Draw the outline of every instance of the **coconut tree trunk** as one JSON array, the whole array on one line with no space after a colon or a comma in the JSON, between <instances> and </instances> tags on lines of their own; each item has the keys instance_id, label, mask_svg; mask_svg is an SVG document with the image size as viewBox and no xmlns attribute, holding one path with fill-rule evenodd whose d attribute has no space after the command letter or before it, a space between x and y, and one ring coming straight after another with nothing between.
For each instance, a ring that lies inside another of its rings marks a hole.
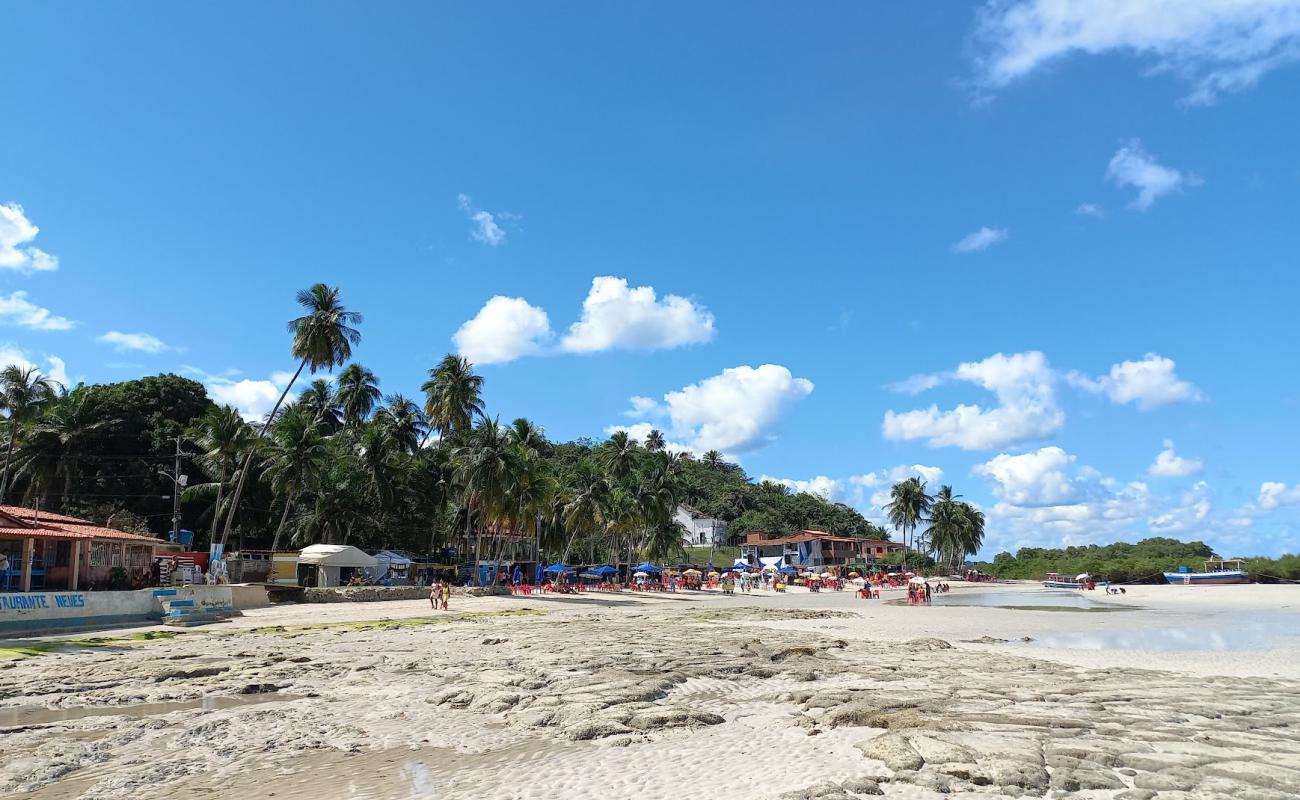
<instances>
[{"instance_id":1,"label":"coconut tree trunk","mask_svg":"<svg viewBox=\"0 0 1300 800\"><path fill-rule=\"evenodd\" d=\"M0 503L3 503L7 494L11 463L16 435L17 423L15 419L11 416L9 420L9 439L6 450L6 455L3 470L3 476L0 480Z\"/></svg>"},{"instance_id":2,"label":"coconut tree trunk","mask_svg":"<svg viewBox=\"0 0 1300 800\"><path fill-rule=\"evenodd\" d=\"M291 495L286 500L285 507L274 535L272 541L270 549L273 554L280 539L293 503L295 496Z\"/></svg>"},{"instance_id":3,"label":"coconut tree trunk","mask_svg":"<svg viewBox=\"0 0 1300 800\"><path fill-rule=\"evenodd\" d=\"M253 460L253 451L250 447L240 471L233 495L231 512L227 515L220 542L224 558L224 547L231 531L236 509L241 498L243 489ZM300 363L292 378L286 386L269 415L259 434L259 440L265 436L273 422L277 413L295 382L307 364L305 357Z\"/></svg>"},{"instance_id":4,"label":"coconut tree trunk","mask_svg":"<svg viewBox=\"0 0 1300 800\"><path fill-rule=\"evenodd\" d=\"M216 542L222 516L222 500L224 489L224 485L226 478L225 469L223 468L219 476L217 496L213 512L214 516L210 538L210 542Z\"/></svg>"}]
</instances>

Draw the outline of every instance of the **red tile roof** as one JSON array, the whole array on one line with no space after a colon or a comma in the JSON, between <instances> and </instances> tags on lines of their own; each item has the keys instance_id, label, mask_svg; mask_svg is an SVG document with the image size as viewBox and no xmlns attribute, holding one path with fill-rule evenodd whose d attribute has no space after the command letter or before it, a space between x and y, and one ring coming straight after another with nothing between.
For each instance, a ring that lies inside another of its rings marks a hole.
<instances>
[{"instance_id":1,"label":"red tile roof","mask_svg":"<svg viewBox=\"0 0 1300 800\"><path fill-rule=\"evenodd\" d=\"M99 526L89 521L65 515L13 506L0 505L0 536L8 538L86 539L115 540L144 543L159 543L156 538Z\"/></svg>"},{"instance_id":2,"label":"red tile roof","mask_svg":"<svg viewBox=\"0 0 1300 800\"><path fill-rule=\"evenodd\" d=\"M751 532L746 534L745 544L752 545L769 545L802 543L814 541L841 542L848 542L871 546L890 545L898 544L888 540L871 539L856 537L837 536L823 531L809 530L802 530L788 536L773 538L763 538L767 535L762 532Z\"/></svg>"}]
</instances>

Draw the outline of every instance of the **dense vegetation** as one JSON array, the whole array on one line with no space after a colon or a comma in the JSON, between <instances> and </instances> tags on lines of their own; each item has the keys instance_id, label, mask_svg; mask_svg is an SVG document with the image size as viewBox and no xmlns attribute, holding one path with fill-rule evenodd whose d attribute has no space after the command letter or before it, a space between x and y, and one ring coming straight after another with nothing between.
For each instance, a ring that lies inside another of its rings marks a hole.
<instances>
[{"instance_id":1,"label":"dense vegetation","mask_svg":"<svg viewBox=\"0 0 1300 800\"><path fill-rule=\"evenodd\" d=\"M1074 546L1061 549L1041 548L1022 548L1013 555L1008 552L999 553L991 563L978 565L1000 578L1015 579L1040 579L1050 572L1073 575L1086 572L1096 577L1119 582L1163 582L1162 572L1175 570L1182 565L1200 571L1205 561L1218 557L1204 542L1185 542L1165 537L1153 537L1132 544L1123 542L1100 546L1096 545ZM1300 580L1300 557L1287 555L1277 559L1255 558L1246 561L1253 580Z\"/></svg>"},{"instance_id":2,"label":"dense vegetation","mask_svg":"<svg viewBox=\"0 0 1300 800\"><path fill-rule=\"evenodd\" d=\"M465 359L449 355L429 371L421 402L381 391L379 377L352 358L361 316L343 307L336 290L318 284L297 297L304 313L289 323L298 372L270 416L252 425L233 408L212 403L201 384L171 374L66 391L30 369L9 368L0 375L0 402L6 412L0 502L34 505L129 529L164 533L171 528L173 455L180 435L189 484L183 493L182 527L197 531L196 548L218 541L233 547L272 547L327 542L431 552L451 545L486 560L509 556L510 547L540 540L549 558L580 561L665 560L681 556L681 530L671 517L682 501L729 522L736 539L749 529L780 533L811 527L845 535L888 537L853 509L770 482L756 484L715 451L698 458L667 451L658 431L640 443L619 432L604 441L551 442L541 427L524 418L503 425L485 409L482 379ZM332 384L318 374L340 368Z\"/></svg>"}]
</instances>

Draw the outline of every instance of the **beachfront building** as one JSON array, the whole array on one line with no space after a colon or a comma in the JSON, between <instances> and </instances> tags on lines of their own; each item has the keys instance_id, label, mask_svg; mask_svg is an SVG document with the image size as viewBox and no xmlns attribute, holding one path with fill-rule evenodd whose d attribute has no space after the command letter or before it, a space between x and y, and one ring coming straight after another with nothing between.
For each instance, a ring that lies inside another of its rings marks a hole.
<instances>
[{"instance_id":1,"label":"beachfront building","mask_svg":"<svg viewBox=\"0 0 1300 800\"><path fill-rule=\"evenodd\" d=\"M802 530L786 536L774 535L762 532L748 532L741 548L741 559L752 566L774 564L818 570L830 567L872 563L890 553L903 551L903 545L887 540L837 536L823 531Z\"/></svg>"},{"instance_id":2,"label":"beachfront building","mask_svg":"<svg viewBox=\"0 0 1300 800\"><path fill-rule=\"evenodd\" d=\"M111 588L126 589L147 584L156 550L163 543L155 538L99 526L89 521L59 514L18 507L0 505L0 592L19 592Z\"/></svg>"},{"instance_id":3,"label":"beachfront building","mask_svg":"<svg viewBox=\"0 0 1300 800\"><path fill-rule=\"evenodd\" d=\"M683 527L682 543L685 547L719 545L726 544L727 532L727 524L724 520L710 516L699 510L686 504L679 504L675 512L675 519Z\"/></svg>"}]
</instances>

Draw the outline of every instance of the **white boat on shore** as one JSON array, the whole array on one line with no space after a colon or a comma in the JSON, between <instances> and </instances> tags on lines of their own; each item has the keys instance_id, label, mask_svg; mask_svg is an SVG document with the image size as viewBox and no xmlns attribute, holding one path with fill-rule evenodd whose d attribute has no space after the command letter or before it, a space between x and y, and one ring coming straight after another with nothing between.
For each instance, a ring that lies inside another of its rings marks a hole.
<instances>
[{"instance_id":1,"label":"white boat on shore","mask_svg":"<svg viewBox=\"0 0 1300 800\"><path fill-rule=\"evenodd\" d=\"M1244 568L1244 562L1237 559L1232 560L1216 560L1206 561L1202 572L1192 572L1186 567L1181 567L1176 571L1163 573L1167 582L1172 585L1211 585L1242 584L1250 582L1249 574Z\"/></svg>"},{"instance_id":2,"label":"white boat on shore","mask_svg":"<svg viewBox=\"0 0 1300 800\"><path fill-rule=\"evenodd\" d=\"M1048 573L1043 583L1044 588L1057 589L1087 589L1091 587L1108 587L1108 581L1094 581L1088 573L1080 573L1072 578L1056 573Z\"/></svg>"}]
</instances>

